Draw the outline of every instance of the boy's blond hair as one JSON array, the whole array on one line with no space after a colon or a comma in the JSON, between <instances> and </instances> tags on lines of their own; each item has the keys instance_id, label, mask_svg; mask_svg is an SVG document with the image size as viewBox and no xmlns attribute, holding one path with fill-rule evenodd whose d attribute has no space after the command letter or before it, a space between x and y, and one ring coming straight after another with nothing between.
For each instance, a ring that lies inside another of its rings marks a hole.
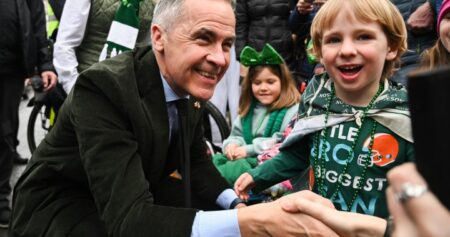
<instances>
[{"instance_id":1,"label":"boy's blond hair","mask_svg":"<svg viewBox=\"0 0 450 237\"><path fill-rule=\"evenodd\" d=\"M356 18L358 20L365 22L372 22L374 21L380 24L387 38L388 45L392 51L397 50L397 56L391 61L386 61L383 69L382 78L388 77L392 75L396 65L399 65L401 56L407 49L407 30L402 16L396 7L388 0L328 0L321 8L316 15L311 26L311 36L313 40L313 54L318 58L322 58L321 51L323 34L324 30L329 29L334 22L337 16L342 10L344 3L349 3L344 5L347 7L351 7Z\"/></svg>"}]
</instances>

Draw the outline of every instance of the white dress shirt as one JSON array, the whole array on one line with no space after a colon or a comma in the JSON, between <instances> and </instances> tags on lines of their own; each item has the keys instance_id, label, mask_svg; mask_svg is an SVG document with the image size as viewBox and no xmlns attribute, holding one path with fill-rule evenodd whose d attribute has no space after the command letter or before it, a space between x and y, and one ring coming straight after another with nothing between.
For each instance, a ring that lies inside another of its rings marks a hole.
<instances>
[{"instance_id":1,"label":"white dress shirt","mask_svg":"<svg viewBox=\"0 0 450 237\"><path fill-rule=\"evenodd\" d=\"M69 93L77 78L79 73L77 69L78 63L75 51L75 48L80 45L84 37L91 4L91 0L66 0L63 12L61 18L56 42L54 43L53 63L58 75L59 82L67 93Z\"/></svg>"}]
</instances>

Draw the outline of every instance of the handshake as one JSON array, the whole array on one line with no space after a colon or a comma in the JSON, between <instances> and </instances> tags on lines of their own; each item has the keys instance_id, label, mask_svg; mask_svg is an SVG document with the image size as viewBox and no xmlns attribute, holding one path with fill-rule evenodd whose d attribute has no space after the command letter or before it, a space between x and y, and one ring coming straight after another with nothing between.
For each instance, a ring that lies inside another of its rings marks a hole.
<instances>
[{"instance_id":1,"label":"handshake","mask_svg":"<svg viewBox=\"0 0 450 237\"><path fill-rule=\"evenodd\" d=\"M391 170L388 174L388 180L390 184L386 192L389 210L393 218L389 223L384 219L368 215L336 210L331 201L310 191L302 191L285 196L273 202L260 204L238 209L238 221L242 237L251 236L325 236L329 237L336 236L376 237L389 236L401 237L406 236L431 236L438 237L450 236L450 213L431 192L426 189L426 182L417 171L414 164L405 164ZM242 190L236 189L237 194L242 198L246 197ZM416 190L423 190L420 192L411 192L411 186Z\"/></svg>"}]
</instances>

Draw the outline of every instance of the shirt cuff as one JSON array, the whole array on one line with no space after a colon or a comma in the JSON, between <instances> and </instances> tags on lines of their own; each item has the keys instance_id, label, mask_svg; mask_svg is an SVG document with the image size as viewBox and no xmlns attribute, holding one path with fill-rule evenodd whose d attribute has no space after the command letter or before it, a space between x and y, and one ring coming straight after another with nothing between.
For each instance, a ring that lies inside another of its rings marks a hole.
<instances>
[{"instance_id":1,"label":"shirt cuff","mask_svg":"<svg viewBox=\"0 0 450 237\"><path fill-rule=\"evenodd\" d=\"M234 191L235 190L230 189L226 189L220 194L215 203L224 209L229 209L232 202L238 197Z\"/></svg>"},{"instance_id":2,"label":"shirt cuff","mask_svg":"<svg viewBox=\"0 0 450 237\"><path fill-rule=\"evenodd\" d=\"M205 212L201 211L197 212L193 223L191 237L240 237L240 230L238 222L237 209L232 210L214 211L209 211Z\"/></svg>"}]
</instances>

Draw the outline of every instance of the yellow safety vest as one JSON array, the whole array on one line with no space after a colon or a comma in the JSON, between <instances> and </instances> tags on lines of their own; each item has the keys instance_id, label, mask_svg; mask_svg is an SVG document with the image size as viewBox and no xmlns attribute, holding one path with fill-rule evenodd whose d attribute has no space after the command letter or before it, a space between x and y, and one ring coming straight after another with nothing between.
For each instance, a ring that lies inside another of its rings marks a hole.
<instances>
[{"instance_id":1,"label":"yellow safety vest","mask_svg":"<svg viewBox=\"0 0 450 237\"><path fill-rule=\"evenodd\" d=\"M47 4L47 34L49 38L53 33L54 31L58 26L59 24L59 22L54 14L52 7L51 8L50 4Z\"/></svg>"}]
</instances>

